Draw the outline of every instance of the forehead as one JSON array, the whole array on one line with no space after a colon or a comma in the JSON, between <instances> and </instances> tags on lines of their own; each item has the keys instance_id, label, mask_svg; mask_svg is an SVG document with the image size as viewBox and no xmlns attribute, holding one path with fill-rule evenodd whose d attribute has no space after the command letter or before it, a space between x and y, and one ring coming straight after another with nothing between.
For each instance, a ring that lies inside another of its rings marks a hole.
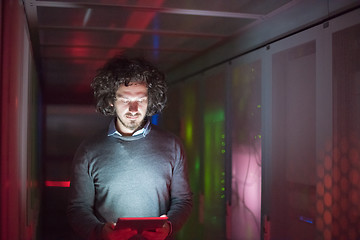
<instances>
[{"instance_id":1,"label":"forehead","mask_svg":"<svg viewBox=\"0 0 360 240\"><path fill-rule=\"evenodd\" d=\"M120 86L116 92L116 95L119 96L147 96L147 91L148 89L146 83L132 83L127 86L123 85L125 84L120 85Z\"/></svg>"}]
</instances>

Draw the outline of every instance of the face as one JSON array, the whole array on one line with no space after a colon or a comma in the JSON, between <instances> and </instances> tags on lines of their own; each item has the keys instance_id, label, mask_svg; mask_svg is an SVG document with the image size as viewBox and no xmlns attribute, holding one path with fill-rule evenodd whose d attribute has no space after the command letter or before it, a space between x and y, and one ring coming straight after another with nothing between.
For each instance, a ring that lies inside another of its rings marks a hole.
<instances>
[{"instance_id":1,"label":"face","mask_svg":"<svg viewBox=\"0 0 360 240\"><path fill-rule=\"evenodd\" d=\"M123 135L131 135L137 130L142 127L147 110L148 102L148 91L147 87L145 83L133 83L128 86L121 85L116 92L116 98L113 105L115 109L117 118L116 125L118 131Z\"/></svg>"}]
</instances>

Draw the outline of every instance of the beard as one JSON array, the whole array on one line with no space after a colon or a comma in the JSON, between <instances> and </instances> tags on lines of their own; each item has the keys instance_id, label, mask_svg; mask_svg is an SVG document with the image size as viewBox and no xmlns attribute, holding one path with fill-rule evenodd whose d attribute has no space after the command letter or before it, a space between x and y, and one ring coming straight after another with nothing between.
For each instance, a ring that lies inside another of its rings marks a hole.
<instances>
[{"instance_id":1,"label":"beard","mask_svg":"<svg viewBox=\"0 0 360 240\"><path fill-rule=\"evenodd\" d=\"M140 129L143 125L145 121L145 116L140 116L142 115L138 113L134 115L129 113L127 113L122 118L118 116L119 117L117 117L121 124L127 129L133 131ZM136 116L139 118L135 119L127 119L127 116Z\"/></svg>"}]
</instances>

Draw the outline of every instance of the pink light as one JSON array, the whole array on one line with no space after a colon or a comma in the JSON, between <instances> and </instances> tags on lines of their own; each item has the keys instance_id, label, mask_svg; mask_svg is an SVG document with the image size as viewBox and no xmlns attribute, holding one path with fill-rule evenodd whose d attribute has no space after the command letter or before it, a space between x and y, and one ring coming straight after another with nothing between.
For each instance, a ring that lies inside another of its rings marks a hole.
<instances>
[{"instance_id":1,"label":"pink light","mask_svg":"<svg viewBox=\"0 0 360 240\"><path fill-rule=\"evenodd\" d=\"M232 200L231 213L232 237L235 239L251 239L256 238L261 221L261 146L261 142L254 142L251 144L234 144L232 148ZM239 229L246 229L246 231L239 231Z\"/></svg>"},{"instance_id":2,"label":"pink light","mask_svg":"<svg viewBox=\"0 0 360 240\"><path fill-rule=\"evenodd\" d=\"M126 24L126 28L142 29L146 29L156 14L156 12L134 12L129 16L128 20ZM135 46L142 36L140 35L142 34L124 34L122 38L119 40L117 45L121 47L131 48L131 47ZM164 0L153 0L152 3L155 7L159 7L163 4ZM116 54L117 50L112 50L108 52L108 57L111 57ZM147 0L141 0L138 2L138 6L139 5L147 4Z\"/></svg>"},{"instance_id":3,"label":"pink light","mask_svg":"<svg viewBox=\"0 0 360 240\"><path fill-rule=\"evenodd\" d=\"M70 187L70 181L45 181L45 186L48 187Z\"/></svg>"}]
</instances>

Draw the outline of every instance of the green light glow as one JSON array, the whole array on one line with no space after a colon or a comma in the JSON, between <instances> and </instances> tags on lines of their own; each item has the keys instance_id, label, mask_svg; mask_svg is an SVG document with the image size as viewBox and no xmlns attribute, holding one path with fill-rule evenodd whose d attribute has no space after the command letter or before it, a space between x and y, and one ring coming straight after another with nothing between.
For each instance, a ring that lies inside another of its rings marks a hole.
<instances>
[{"instance_id":1,"label":"green light glow","mask_svg":"<svg viewBox=\"0 0 360 240\"><path fill-rule=\"evenodd\" d=\"M195 170L198 170L196 171L200 170L200 160L198 156L195 161Z\"/></svg>"},{"instance_id":2,"label":"green light glow","mask_svg":"<svg viewBox=\"0 0 360 240\"><path fill-rule=\"evenodd\" d=\"M192 146L193 144L193 120L192 122L191 118L187 118L186 121L185 126L186 124L185 129L186 127L185 134L185 139L186 143L188 146Z\"/></svg>"},{"instance_id":3,"label":"green light glow","mask_svg":"<svg viewBox=\"0 0 360 240\"><path fill-rule=\"evenodd\" d=\"M194 89L193 87L188 87L186 90L186 97L184 98L185 112L184 111L185 119L185 144L190 147L193 146L193 137L194 139L193 132L194 117L196 106L196 98L195 94Z\"/></svg>"},{"instance_id":4,"label":"green light glow","mask_svg":"<svg viewBox=\"0 0 360 240\"><path fill-rule=\"evenodd\" d=\"M223 176L225 175L224 169L224 165L225 141L224 126L225 114L223 109L220 109L216 111L209 111L205 113L204 120L204 145L204 197L205 209L211 209L215 205L221 205L224 198L223 192L225 189Z\"/></svg>"}]
</instances>

